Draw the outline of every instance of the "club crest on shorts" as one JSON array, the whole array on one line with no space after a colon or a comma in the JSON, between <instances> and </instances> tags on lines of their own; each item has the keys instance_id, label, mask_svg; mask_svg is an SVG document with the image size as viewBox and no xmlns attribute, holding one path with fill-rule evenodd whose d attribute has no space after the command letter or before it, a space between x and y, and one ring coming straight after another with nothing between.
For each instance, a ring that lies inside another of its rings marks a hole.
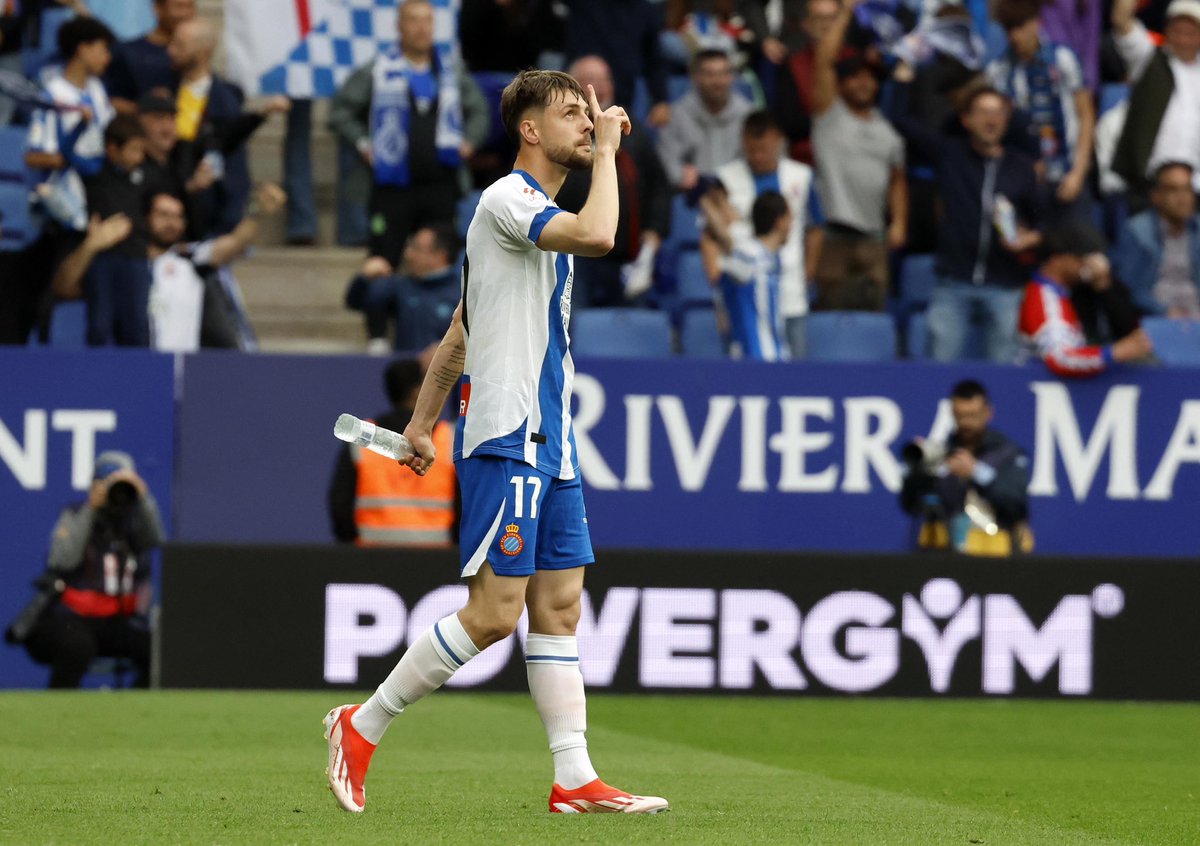
<instances>
[{"instance_id":1,"label":"club crest on shorts","mask_svg":"<svg viewBox=\"0 0 1200 846\"><path fill-rule=\"evenodd\" d=\"M506 533L500 538L500 548L502 553L507 556L514 557L518 555L522 552L524 545L523 539L519 533L519 527L516 523L505 525Z\"/></svg>"}]
</instances>

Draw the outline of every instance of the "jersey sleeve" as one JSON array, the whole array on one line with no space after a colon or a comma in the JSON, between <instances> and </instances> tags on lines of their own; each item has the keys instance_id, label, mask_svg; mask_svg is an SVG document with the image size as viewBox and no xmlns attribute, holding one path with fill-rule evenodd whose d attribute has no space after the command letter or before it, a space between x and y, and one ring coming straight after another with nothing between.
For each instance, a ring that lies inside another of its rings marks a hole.
<instances>
[{"instance_id":1,"label":"jersey sleeve","mask_svg":"<svg viewBox=\"0 0 1200 846\"><path fill-rule=\"evenodd\" d=\"M743 235L735 234L730 253L722 257L720 265L723 272L738 284L748 284L754 280L757 263L756 256L756 246L754 240Z\"/></svg>"},{"instance_id":2,"label":"jersey sleeve","mask_svg":"<svg viewBox=\"0 0 1200 846\"><path fill-rule=\"evenodd\" d=\"M563 211L541 192L526 184L511 181L496 186L485 194L481 202L490 217L498 242L506 249L519 252L533 249L545 226L552 218Z\"/></svg>"}]
</instances>

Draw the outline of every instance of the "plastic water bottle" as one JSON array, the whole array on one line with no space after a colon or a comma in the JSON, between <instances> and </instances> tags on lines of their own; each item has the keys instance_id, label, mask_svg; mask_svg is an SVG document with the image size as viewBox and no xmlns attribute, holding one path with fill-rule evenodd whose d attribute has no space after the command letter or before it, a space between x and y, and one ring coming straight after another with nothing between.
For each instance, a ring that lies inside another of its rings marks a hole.
<instances>
[{"instance_id":1,"label":"plastic water bottle","mask_svg":"<svg viewBox=\"0 0 1200 846\"><path fill-rule=\"evenodd\" d=\"M411 442L401 434L378 426L372 422L362 420L350 414L343 413L339 416L334 426L334 434L340 440L357 445L389 458L399 459L411 456L414 452Z\"/></svg>"}]
</instances>

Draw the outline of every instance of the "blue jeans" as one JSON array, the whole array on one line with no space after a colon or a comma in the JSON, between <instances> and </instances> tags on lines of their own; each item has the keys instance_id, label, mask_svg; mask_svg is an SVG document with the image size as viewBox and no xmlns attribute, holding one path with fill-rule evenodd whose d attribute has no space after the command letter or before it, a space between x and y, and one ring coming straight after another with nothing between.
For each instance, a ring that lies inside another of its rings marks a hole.
<instances>
[{"instance_id":1,"label":"blue jeans","mask_svg":"<svg viewBox=\"0 0 1200 846\"><path fill-rule=\"evenodd\" d=\"M785 317L785 332L792 359L799 360L807 357L807 315Z\"/></svg>"},{"instance_id":2,"label":"blue jeans","mask_svg":"<svg viewBox=\"0 0 1200 846\"><path fill-rule=\"evenodd\" d=\"M97 255L88 270L84 280L84 287L87 304L87 342L89 346L106 346L114 343L118 346L149 347L151 342L148 313L148 303L151 280L149 261L144 257L133 257L110 250Z\"/></svg>"},{"instance_id":3,"label":"blue jeans","mask_svg":"<svg viewBox=\"0 0 1200 846\"><path fill-rule=\"evenodd\" d=\"M303 239L316 238L317 218L311 157L312 99L294 99L287 117L287 128L284 143L284 189L288 195L286 233L287 239Z\"/></svg>"},{"instance_id":4,"label":"blue jeans","mask_svg":"<svg viewBox=\"0 0 1200 846\"><path fill-rule=\"evenodd\" d=\"M933 292L927 314L933 360L945 362L978 357L965 354L973 344L969 333L983 331L982 357L996 363L1014 363L1018 356L1018 322L1023 293L1021 288L1010 289L942 278Z\"/></svg>"}]
</instances>

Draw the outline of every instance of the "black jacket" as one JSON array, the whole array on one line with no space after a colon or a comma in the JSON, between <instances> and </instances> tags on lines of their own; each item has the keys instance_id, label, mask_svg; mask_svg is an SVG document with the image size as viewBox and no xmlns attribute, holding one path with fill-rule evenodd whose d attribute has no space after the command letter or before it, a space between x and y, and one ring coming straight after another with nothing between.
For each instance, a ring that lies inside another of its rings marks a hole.
<instances>
[{"instance_id":1,"label":"black jacket","mask_svg":"<svg viewBox=\"0 0 1200 846\"><path fill-rule=\"evenodd\" d=\"M908 112L908 85L897 85L897 104L892 121L908 143L908 159L933 163L937 171L941 216L938 224L937 271L940 276L959 281L974 281L978 272L985 284L1008 288L1022 287L1028 280L1030 265L1002 245L991 219L991 199L984 195L989 169L995 169L992 196L1003 195L1014 205L1019 221L1028 228L1037 228L1043 217L1046 197L1035 172L1035 159L1007 142L1012 135L1011 126L1000 159L986 159L975 151L955 119L939 132Z\"/></svg>"},{"instance_id":2,"label":"black jacket","mask_svg":"<svg viewBox=\"0 0 1200 846\"><path fill-rule=\"evenodd\" d=\"M909 514L917 515L923 512L925 495L935 494L946 518L962 512L967 492L973 489L995 509L997 521L1002 528L1010 528L1015 524L1028 519L1028 487L1030 475L1028 456L1022 448L999 432L990 429L985 431L979 446L971 451L977 460L986 464L995 470L995 477L985 486L971 479L965 481L951 474L932 475L920 469L910 472L904 481L900 494L900 506ZM952 434L946 444L947 455L959 447L957 434Z\"/></svg>"},{"instance_id":3,"label":"black jacket","mask_svg":"<svg viewBox=\"0 0 1200 846\"><path fill-rule=\"evenodd\" d=\"M144 202L146 183L144 171L140 168L131 172L123 170L106 159L99 172L85 182L89 212L105 219L117 213L124 213L132 223L131 235L111 248L112 252L144 260L147 256L147 236L145 223Z\"/></svg>"}]
</instances>

